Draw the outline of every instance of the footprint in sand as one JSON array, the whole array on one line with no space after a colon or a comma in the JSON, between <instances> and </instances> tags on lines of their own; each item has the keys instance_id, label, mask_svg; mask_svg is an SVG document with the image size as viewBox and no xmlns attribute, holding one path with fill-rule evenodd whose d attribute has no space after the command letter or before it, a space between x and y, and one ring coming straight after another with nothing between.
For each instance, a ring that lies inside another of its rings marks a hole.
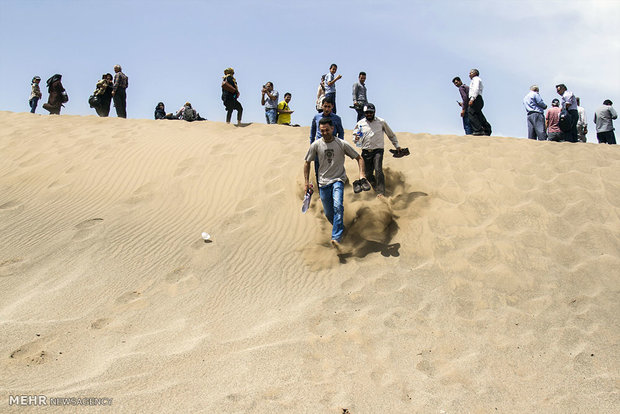
<instances>
[{"instance_id":1,"label":"footprint in sand","mask_svg":"<svg viewBox=\"0 0 620 414\"><path fill-rule=\"evenodd\" d=\"M143 185L134 191L132 196L124 201L127 204L132 205L136 205L149 200L152 199L155 193L156 186L151 183Z\"/></svg>"},{"instance_id":2,"label":"footprint in sand","mask_svg":"<svg viewBox=\"0 0 620 414\"><path fill-rule=\"evenodd\" d=\"M101 218L95 218L91 219L85 220L76 225L75 227L78 231L74 235L72 239L75 241L82 241L90 238L95 232L94 228L92 228L104 220Z\"/></svg>"},{"instance_id":3,"label":"footprint in sand","mask_svg":"<svg viewBox=\"0 0 620 414\"><path fill-rule=\"evenodd\" d=\"M23 210L23 205L19 202L12 200L0 205L0 213L19 210Z\"/></svg>"},{"instance_id":4,"label":"footprint in sand","mask_svg":"<svg viewBox=\"0 0 620 414\"><path fill-rule=\"evenodd\" d=\"M122 295L116 299L116 302L120 304L126 304L137 301L137 300L141 299L141 292L135 291L130 291L132 292L127 292Z\"/></svg>"},{"instance_id":5,"label":"footprint in sand","mask_svg":"<svg viewBox=\"0 0 620 414\"><path fill-rule=\"evenodd\" d=\"M10 276L14 274L23 261L23 259L19 258L12 258L4 260L0 259L0 277Z\"/></svg>"},{"instance_id":6,"label":"footprint in sand","mask_svg":"<svg viewBox=\"0 0 620 414\"><path fill-rule=\"evenodd\" d=\"M188 158L184 160L179 163L175 172L174 173L174 177L184 176L188 176L191 171L196 164L197 162L197 158L193 157L192 158Z\"/></svg>"},{"instance_id":7,"label":"footprint in sand","mask_svg":"<svg viewBox=\"0 0 620 414\"><path fill-rule=\"evenodd\" d=\"M109 325L111 321L110 319L106 318L101 318L91 323L91 328L94 329L101 329Z\"/></svg>"},{"instance_id":8,"label":"footprint in sand","mask_svg":"<svg viewBox=\"0 0 620 414\"><path fill-rule=\"evenodd\" d=\"M186 267L179 267L170 273L165 277L166 285L164 289L167 295L173 297L189 292L199 285L199 281Z\"/></svg>"},{"instance_id":9,"label":"footprint in sand","mask_svg":"<svg viewBox=\"0 0 620 414\"><path fill-rule=\"evenodd\" d=\"M50 352L44 349L44 345L49 345L50 342L44 343L43 339L38 339L38 340L27 343L14 350L9 356L10 359L18 361L28 366L33 365L38 365L43 364L49 361L51 357Z\"/></svg>"}]
</instances>

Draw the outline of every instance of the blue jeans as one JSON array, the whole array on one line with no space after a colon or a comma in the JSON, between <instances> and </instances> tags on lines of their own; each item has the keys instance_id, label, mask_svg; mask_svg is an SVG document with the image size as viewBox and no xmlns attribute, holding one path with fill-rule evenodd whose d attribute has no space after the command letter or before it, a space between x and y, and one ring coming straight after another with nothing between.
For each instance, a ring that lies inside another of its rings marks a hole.
<instances>
[{"instance_id":1,"label":"blue jeans","mask_svg":"<svg viewBox=\"0 0 620 414\"><path fill-rule=\"evenodd\" d=\"M344 183L340 181L337 181L329 185L319 188L320 197L323 205L325 215L330 223L333 225L332 232L332 240L341 241L344 229L343 218L344 214L343 197Z\"/></svg>"},{"instance_id":2,"label":"blue jeans","mask_svg":"<svg viewBox=\"0 0 620 414\"><path fill-rule=\"evenodd\" d=\"M274 107L273 109L265 109L265 115L267 124L275 124L276 122L276 117L277 111Z\"/></svg>"},{"instance_id":3,"label":"blue jeans","mask_svg":"<svg viewBox=\"0 0 620 414\"><path fill-rule=\"evenodd\" d=\"M462 119L464 130L466 135L471 135L473 134L473 130L471 125L467 111L466 110Z\"/></svg>"},{"instance_id":4,"label":"blue jeans","mask_svg":"<svg viewBox=\"0 0 620 414\"><path fill-rule=\"evenodd\" d=\"M35 113L36 107L37 109L38 102L40 98L38 97L33 97L33 98L29 100L29 105L31 109L30 113Z\"/></svg>"},{"instance_id":5,"label":"blue jeans","mask_svg":"<svg viewBox=\"0 0 620 414\"><path fill-rule=\"evenodd\" d=\"M530 139L543 141L547 140L547 135L545 131L545 119L543 114L538 112L530 112L527 116L528 138Z\"/></svg>"}]
</instances>

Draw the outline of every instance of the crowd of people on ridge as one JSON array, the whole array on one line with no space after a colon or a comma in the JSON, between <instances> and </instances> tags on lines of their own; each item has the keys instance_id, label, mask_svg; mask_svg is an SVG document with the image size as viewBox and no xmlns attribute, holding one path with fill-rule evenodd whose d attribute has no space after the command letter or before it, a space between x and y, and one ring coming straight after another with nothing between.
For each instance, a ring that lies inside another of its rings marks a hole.
<instances>
[{"instance_id":1,"label":"crowd of people on ridge","mask_svg":"<svg viewBox=\"0 0 620 414\"><path fill-rule=\"evenodd\" d=\"M529 92L523 99L526 115L528 138L542 141L547 140L559 142L586 142L587 124L585 109L580 106L580 98L575 96L564 84L558 84L555 89L561 99L553 98L551 109L547 107L540 95L538 85L532 85ZM461 114L465 135L491 135L491 127L482 113L483 102L482 97L483 86L477 69L472 69L469 74L471 81L469 86L464 85L458 76L452 79L453 84L458 88L463 102L457 102L461 108ZM613 122L618 117L611 100L606 99L600 107L595 111L594 120L596 127L598 143L616 144Z\"/></svg>"}]
</instances>

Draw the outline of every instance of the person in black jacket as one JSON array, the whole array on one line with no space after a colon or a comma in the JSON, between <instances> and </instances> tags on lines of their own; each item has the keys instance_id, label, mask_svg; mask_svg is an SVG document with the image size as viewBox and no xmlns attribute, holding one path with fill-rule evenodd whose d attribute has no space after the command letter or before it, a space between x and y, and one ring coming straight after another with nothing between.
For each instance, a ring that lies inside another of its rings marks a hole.
<instances>
[{"instance_id":1,"label":"person in black jacket","mask_svg":"<svg viewBox=\"0 0 620 414\"><path fill-rule=\"evenodd\" d=\"M240 94L238 88L237 83L234 77L234 68L228 68L224 70L224 75L222 83L222 100L227 111L226 122L230 123L233 111L237 109L237 126L241 123L243 108L241 104L238 100Z\"/></svg>"},{"instance_id":2,"label":"person in black jacket","mask_svg":"<svg viewBox=\"0 0 620 414\"><path fill-rule=\"evenodd\" d=\"M65 97L66 97L66 93L64 88L61 82L62 75L56 74L47 80L48 91L49 95L48 102L43 105L43 108L47 110L51 114L60 114L61 108L63 103L67 101Z\"/></svg>"}]
</instances>

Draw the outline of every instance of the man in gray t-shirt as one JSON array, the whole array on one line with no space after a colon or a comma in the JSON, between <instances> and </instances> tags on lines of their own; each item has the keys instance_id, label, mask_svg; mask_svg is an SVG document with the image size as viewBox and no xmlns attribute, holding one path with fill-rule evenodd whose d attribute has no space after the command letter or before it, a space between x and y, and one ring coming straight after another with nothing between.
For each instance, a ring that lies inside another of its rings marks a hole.
<instances>
[{"instance_id":1,"label":"man in gray t-shirt","mask_svg":"<svg viewBox=\"0 0 620 414\"><path fill-rule=\"evenodd\" d=\"M274 90L273 82L268 82L262 87L261 105L265 105L265 113L267 124L275 124L277 120L276 113L277 115L277 110L279 94L278 92Z\"/></svg>"},{"instance_id":2,"label":"man in gray t-shirt","mask_svg":"<svg viewBox=\"0 0 620 414\"><path fill-rule=\"evenodd\" d=\"M343 197L344 183L347 177L344 165L345 155L358 161L360 179L365 178L364 169L364 161L352 146L346 141L334 138L333 133L334 127L330 118L322 118L319 122L319 127L322 137L312 143L305 157L304 172L304 194L309 188L310 163L318 157L319 163L318 182L320 196L326 217L333 226L332 233L332 242L336 247L341 240L344 229L343 218L344 214Z\"/></svg>"}]
</instances>

